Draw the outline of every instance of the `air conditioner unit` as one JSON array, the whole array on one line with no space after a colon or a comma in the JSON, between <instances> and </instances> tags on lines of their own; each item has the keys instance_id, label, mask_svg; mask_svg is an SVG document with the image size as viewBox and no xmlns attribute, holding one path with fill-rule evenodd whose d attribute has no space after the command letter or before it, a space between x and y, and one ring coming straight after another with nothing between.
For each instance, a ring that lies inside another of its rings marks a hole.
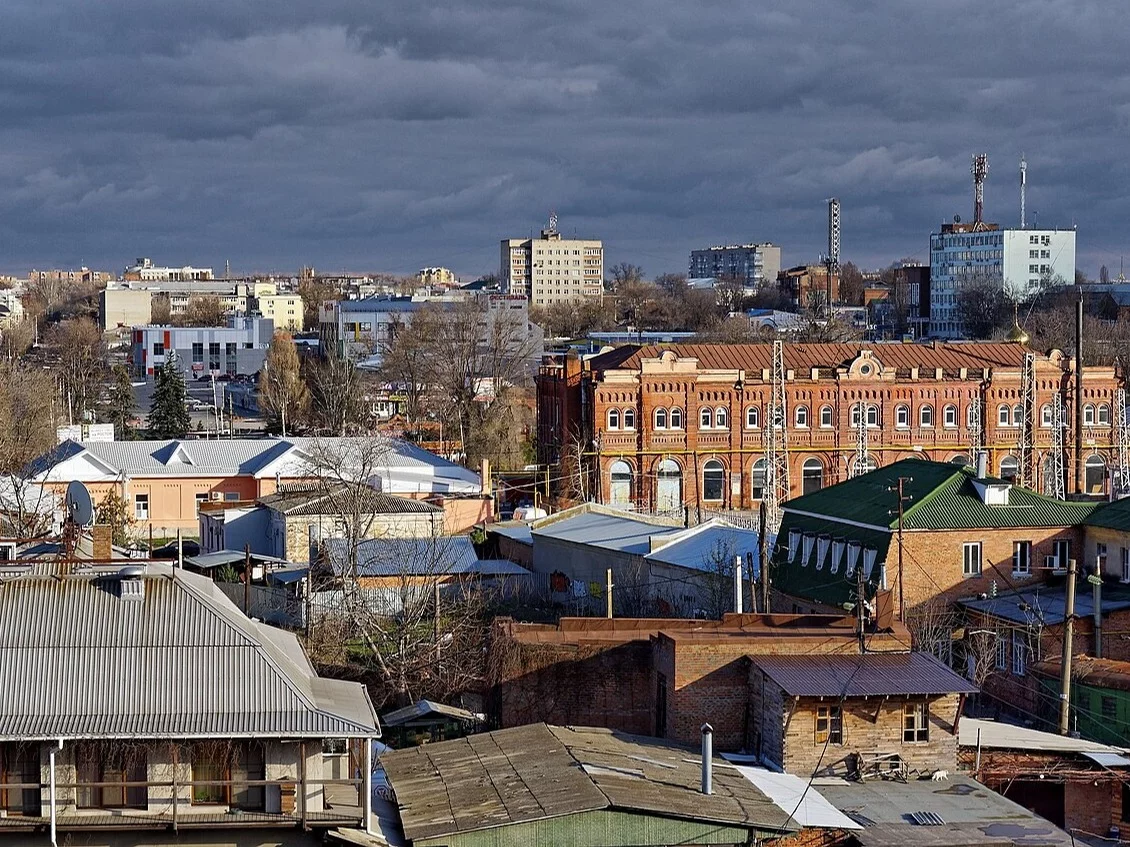
<instances>
[{"instance_id":1,"label":"air conditioner unit","mask_svg":"<svg viewBox=\"0 0 1130 847\"><path fill-rule=\"evenodd\" d=\"M223 498L223 492L217 491L211 491L210 494L210 499L213 501L221 501Z\"/></svg>"}]
</instances>

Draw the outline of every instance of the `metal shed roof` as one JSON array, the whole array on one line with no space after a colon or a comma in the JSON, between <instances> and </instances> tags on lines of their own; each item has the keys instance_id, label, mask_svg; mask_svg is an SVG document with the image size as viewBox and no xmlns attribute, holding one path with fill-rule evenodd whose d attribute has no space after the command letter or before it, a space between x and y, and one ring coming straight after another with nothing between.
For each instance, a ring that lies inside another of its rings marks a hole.
<instances>
[{"instance_id":1,"label":"metal shed roof","mask_svg":"<svg viewBox=\"0 0 1130 847\"><path fill-rule=\"evenodd\" d=\"M357 548L358 576L368 577L397 576L424 576L474 574L486 576L529 575L529 571L507 560L479 560L473 545L467 536L442 536L431 538L381 538L362 541ZM330 539L325 542L325 549L334 573L339 576L346 574L348 567L349 551L348 542L343 539Z\"/></svg>"},{"instance_id":2,"label":"metal shed roof","mask_svg":"<svg viewBox=\"0 0 1130 847\"><path fill-rule=\"evenodd\" d=\"M552 516L535 524L531 531L534 539L545 538L598 547L641 556L651 551L651 537L669 535L684 531L682 527L667 526L646 521L624 514L588 510L566 517Z\"/></svg>"},{"instance_id":3,"label":"metal shed roof","mask_svg":"<svg viewBox=\"0 0 1130 847\"><path fill-rule=\"evenodd\" d=\"M976 693L978 689L929 653L910 653L886 654L797 656L783 655L759 655L750 657L750 661L790 696L849 697L894 695L899 696L916 696L955 693Z\"/></svg>"},{"instance_id":4,"label":"metal shed roof","mask_svg":"<svg viewBox=\"0 0 1130 847\"><path fill-rule=\"evenodd\" d=\"M0 583L0 738L258 736L379 736L376 714L362 684L318 678L294 635L246 618L209 579L164 565L150 565L138 580L142 589L137 596L125 596L122 578L90 575L23 575Z\"/></svg>"}]
</instances>

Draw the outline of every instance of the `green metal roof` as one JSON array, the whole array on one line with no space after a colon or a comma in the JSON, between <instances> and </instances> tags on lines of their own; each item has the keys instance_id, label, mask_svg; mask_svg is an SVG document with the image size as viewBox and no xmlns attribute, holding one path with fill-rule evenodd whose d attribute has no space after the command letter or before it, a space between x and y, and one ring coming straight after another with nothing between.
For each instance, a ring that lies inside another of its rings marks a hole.
<instances>
[{"instance_id":1,"label":"green metal roof","mask_svg":"<svg viewBox=\"0 0 1130 847\"><path fill-rule=\"evenodd\" d=\"M1093 503L1060 501L1014 485L1009 487L1007 505L988 505L979 494L973 470L951 464L912 459L906 459L783 504L786 511L803 512L841 521L851 521L877 528L895 529L898 525L896 488L900 477L905 477L903 530L934 530L1071 526L1085 522L1095 509ZM1002 479L986 478L977 482L1004 485Z\"/></svg>"},{"instance_id":2,"label":"green metal roof","mask_svg":"<svg viewBox=\"0 0 1130 847\"><path fill-rule=\"evenodd\" d=\"M1084 523L1089 526L1101 527L1124 531L1130 531L1130 497L1108 503L1099 504Z\"/></svg>"},{"instance_id":3,"label":"green metal roof","mask_svg":"<svg viewBox=\"0 0 1130 847\"><path fill-rule=\"evenodd\" d=\"M892 537L890 532L794 513L786 509L771 557L771 580L774 587L785 593L835 606L854 601L858 578L854 572L848 576L846 541L856 543L863 549L875 550L874 565L866 582L869 596L880 586L880 563L885 562ZM801 537L806 534L817 538L825 537L830 540L825 546L812 541L806 557ZM797 548L794 555L789 546L795 541ZM844 541L844 548L833 545L837 541ZM832 565L833 556L837 557L834 572Z\"/></svg>"}]
</instances>

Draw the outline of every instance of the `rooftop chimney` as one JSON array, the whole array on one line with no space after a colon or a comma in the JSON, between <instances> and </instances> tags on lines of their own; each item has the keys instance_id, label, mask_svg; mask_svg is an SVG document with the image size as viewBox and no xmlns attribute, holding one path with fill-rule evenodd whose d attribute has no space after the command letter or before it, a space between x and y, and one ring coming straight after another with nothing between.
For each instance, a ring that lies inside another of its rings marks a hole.
<instances>
[{"instance_id":1,"label":"rooftop chimney","mask_svg":"<svg viewBox=\"0 0 1130 847\"><path fill-rule=\"evenodd\" d=\"M979 451L976 456L976 474L977 478L982 479L987 476L987 453L984 451Z\"/></svg>"},{"instance_id":2,"label":"rooftop chimney","mask_svg":"<svg viewBox=\"0 0 1130 847\"><path fill-rule=\"evenodd\" d=\"M713 730L709 723L705 723L701 728L702 738L702 766L701 789L702 793L708 795L712 794L712 736Z\"/></svg>"}]
</instances>

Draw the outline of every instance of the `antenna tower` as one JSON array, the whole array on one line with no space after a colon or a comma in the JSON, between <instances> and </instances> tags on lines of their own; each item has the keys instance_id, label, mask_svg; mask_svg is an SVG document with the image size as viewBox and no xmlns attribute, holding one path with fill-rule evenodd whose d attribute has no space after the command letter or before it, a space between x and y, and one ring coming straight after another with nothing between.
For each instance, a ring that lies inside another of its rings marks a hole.
<instances>
[{"instance_id":1,"label":"antenna tower","mask_svg":"<svg viewBox=\"0 0 1130 847\"><path fill-rule=\"evenodd\" d=\"M1116 393L1116 422L1117 432L1118 466L1115 472L1113 481L1115 498L1130 496L1130 424L1127 420L1126 388L1122 387Z\"/></svg>"},{"instance_id":2,"label":"antenna tower","mask_svg":"<svg viewBox=\"0 0 1130 847\"><path fill-rule=\"evenodd\" d=\"M1018 438L1018 470L1017 483L1022 487L1031 488L1034 479L1032 466L1033 454L1033 427L1036 385L1035 374L1035 358L1033 353L1025 353L1022 376L1021 399L1021 417Z\"/></svg>"},{"instance_id":3,"label":"antenna tower","mask_svg":"<svg viewBox=\"0 0 1130 847\"><path fill-rule=\"evenodd\" d=\"M827 264L834 269L838 269L840 264L841 209L837 198L829 198L828 203Z\"/></svg>"},{"instance_id":4,"label":"antenna tower","mask_svg":"<svg viewBox=\"0 0 1130 847\"><path fill-rule=\"evenodd\" d=\"M974 179L974 218L973 227L975 231L983 230L984 183L989 170L987 154L982 153L972 156L971 172Z\"/></svg>"},{"instance_id":5,"label":"antenna tower","mask_svg":"<svg viewBox=\"0 0 1130 847\"><path fill-rule=\"evenodd\" d=\"M982 422L982 400L978 395L969 406L967 419L971 462L975 468L977 464L978 455L982 450L982 437L983 433Z\"/></svg>"},{"instance_id":6,"label":"antenna tower","mask_svg":"<svg viewBox=\"0 0 1130 847\"><path fill-rule=\"evenodd\" d=\"M863 401L858 401L855 406L855 443L855 452L851 467L849 469L849 479L867 472L870 464L868 437L866 418L867 404Z\"/></svg>"},{"instance_id":7,"label":"antenna tower","mask_svg":"<svg viewBox=\"0 0 1130 847\"><path fill-rule=\"evenodd\" d=\"M787 447L787 402L785 386L786 374L784 364L783 343L776 339L773 344L771 395L764 434L766 475L765 486L766 524L769 532L777 533L781 522L781 505L790 495L789 466Z\"/></svg>"},{"instance_id":8,"label":"antenna tower","mask_svg":"<svg viewBox=\"0 0 1130 847\"><path fill-rule=\"evenodd\" d=\"M1062 392L1057 390L1053 397L1052 413L1053 443L1052 449L1048 456L1048 465L1044 482L1044 494L1063 500L1065 496L1064 461L1066 417Z\"/></svg>"},{"instance_id":9,"label":"antenna tower","mask_svg":"<svg viewBox=\"0 0 1130 847\"><path fill-rule=\"evenodd\" d=\"M1026 229L1026 175L1027 165L1023 154L1022 154L1019 171L1020 183L1020 229Z\"/></svg>"}]
</instances>

